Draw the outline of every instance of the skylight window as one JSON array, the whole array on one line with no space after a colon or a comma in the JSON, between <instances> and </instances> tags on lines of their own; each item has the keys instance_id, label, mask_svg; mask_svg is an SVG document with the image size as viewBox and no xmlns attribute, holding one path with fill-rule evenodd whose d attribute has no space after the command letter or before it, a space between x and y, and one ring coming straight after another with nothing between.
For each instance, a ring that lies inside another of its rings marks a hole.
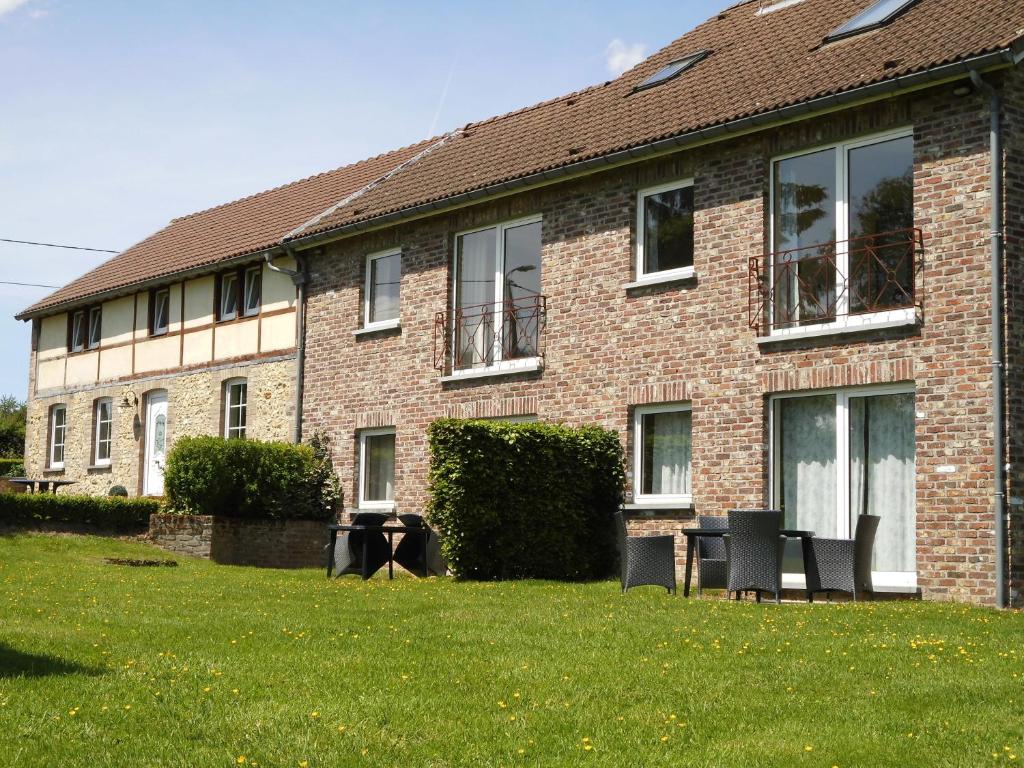
<instances>
[{"instance_id":1,"label":"skylight window","mask_svg":"<svg viewBox=\"0 0 1024 768\"><path fill-rule=\"evenodd\" d=\"M637 91L649 88L656 86L673 78L692 67L707 56L711 52L708 50L704 50L674 61L659 70L635 87Z\"/></svg>"},{"instance_id":2,"label":"skylight window","mask_svg":"<svg viewBox=\"0 0 1024 768\"><path fill-rule=\"evenodd\" d=\"M824 40L828 42L858 34L882 26L890 21L918 0L877 0L874 3L845 23L831 32Z\"/></svg>"}]
</instances>

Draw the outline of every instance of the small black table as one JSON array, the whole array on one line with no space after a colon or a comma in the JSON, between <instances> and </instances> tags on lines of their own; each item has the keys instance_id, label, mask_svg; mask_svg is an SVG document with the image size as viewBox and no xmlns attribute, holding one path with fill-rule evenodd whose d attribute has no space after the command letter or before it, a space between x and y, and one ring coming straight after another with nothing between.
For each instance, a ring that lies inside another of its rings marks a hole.
<instances>
[{"instance_id":1,"label":"small black table","mask_svg":"<svg viewBox=\"0 0 1024 768\"><path fill-rule=\"evenodd\" d=\"M395 533L405 533L418 532L423 535L423 549L424 577L429 576L426 552L427 548L428 531L426 527L399 525L347 525L333 524L327 526L330 533L330 543L327 570L327 575L329 579L334 569L335 559L335 549L338 531L361 531L369 533L380 532L388 536L389 553L388 562L388 571L389 579L393 579L393 571L394 555L393 538ZM362 562L365 563L367 558L367 547L368 539L364 536L363 543ZM373 574L364 575L364 580Z\"/></svg>"},{"instance_id":2,"label":"small black table","mask_svg":"<svg viewBox=\"0 0 1024 768\"><path fill-rule=\"evenodd\" d=\"M42 478L42 479L22 477L14 477L12 478L7 478L9 482L25 486L27 487L30 493L43 493L47 492L56 493L57 487L74 484L77 481L69 480L50 479Z\"/></svg>"},{"instance_id":3,"label":"small black table","mask_svg":"<svg viewBox=\"0 0 1024 768\"><path fill-rule=\"evenodd\" d=\"M693 556L696 540L701 537L723 537L729 534L729 529L690 528L682 531L687 540L684 586L684 598L689 596L691 581ZM788 538L810 538L814 536L814 531L793 529L780 529L779 534Z\"/></svg>"}]
</instances>

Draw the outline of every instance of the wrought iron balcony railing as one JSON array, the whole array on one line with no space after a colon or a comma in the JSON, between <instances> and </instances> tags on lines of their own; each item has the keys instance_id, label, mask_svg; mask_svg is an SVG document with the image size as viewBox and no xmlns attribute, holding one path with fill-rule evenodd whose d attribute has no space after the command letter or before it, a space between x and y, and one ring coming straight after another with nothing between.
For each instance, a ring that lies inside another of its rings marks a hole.
<instances>
[{"instance_id":1,"label":"wrought iron balcony railing","mask_svg":"<svg viewBox=\"0 0 1024 768\"><path fill-rule=\"evenodd\" d=\"M748 302L749 324L760 336L784 330L839 322L845 318L921 308L923 299L919 294L919 275L923 268L923 237L920 229L912 228L860 237L845 241L835 241L768 254L750 259L748 273Z\"/></svg>"},{"instance_id":2,"label":"wrought iron balcony railing","mask_svg":"<svg viewBox=\"0 0 1024 768\"><path fill-rule=\"evenodd\" d=\"M503 363L541 357L544 325L546 320L546 296L532 294L524 297L508 298L504 301L456 308L436 313L434 327L434 366L443 373L490 367Z\"/></svg>"}]
</instances>

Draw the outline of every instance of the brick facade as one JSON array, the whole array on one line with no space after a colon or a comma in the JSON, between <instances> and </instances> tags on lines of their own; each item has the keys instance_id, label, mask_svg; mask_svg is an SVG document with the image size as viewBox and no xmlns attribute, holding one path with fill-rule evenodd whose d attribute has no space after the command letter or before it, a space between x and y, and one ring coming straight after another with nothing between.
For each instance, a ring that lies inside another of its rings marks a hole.
<instances>
[{"instance_id":1,"label":"brick facade","mask_svg":"<svg viewBox=\"0 0 1024 768\"><path fill-rule=\"evenodd\" d=\"M396 506L399 511L420 511L426 501L428 460L426 426L438 416L534 415L543 420L599 424L619 431L628 454L632 452L632 407L643 404L686 400L693 407L693 510L671 511L643 527L669 530L692 523L693 514L721 514L731 507L765 505L769 497L767 398L774 393L899 382L912 383L916 392L917 584L926 598L992 602L993 592L989 220L988 103L979 93L958 98L945 86L606 171L329 244L311 260L303 416L305 431L329 431L348 500L357 499L358 429L383 426L396 427ZM918 290L925 309L919 326L759 345L748 323L748 260L768 249L767 227L770 159L781 154L905 126L914 126L914 223L924 231L925 266ZM433 364L434 314L450 304L453 239L458 231L533 214L543 215L542 291L549 299L542 372L443 383ZM685 177L695 179L695 279L628 290L633 274L637 189ZM402 247L401 329L359 336L366 253ZM1012 383L1014 483L1020 483L1020 395ZM1011 326L1011 371L1018 375L1023 312ZM1011 163L1013 205L1020 206L1022 173ZM1018 234L1007 252L1021 286ZM1014 308L1022 301L1015 291L1007 298Z\"/></svg>"}]
</instances>

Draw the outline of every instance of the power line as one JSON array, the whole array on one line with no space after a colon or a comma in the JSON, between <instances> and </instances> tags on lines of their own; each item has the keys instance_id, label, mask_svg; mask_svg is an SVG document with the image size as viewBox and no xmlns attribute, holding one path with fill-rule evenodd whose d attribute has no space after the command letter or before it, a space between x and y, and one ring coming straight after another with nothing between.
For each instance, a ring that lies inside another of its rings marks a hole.
<instances>
[{"instance_id":1,"label":"power line","mask_svg":"<svg viewBox=\"0 0 1024 768\"><path fill-rule=\"evenodd\" d=\"M100 249L85 247L65 245L39 242L0 238L0 242L57 248L96 252L107 253L120 253L120 251L107 249Z\"/></svg>"},{"instance_id":2,"label":"power line","mask_svg":"<svg viewBox=\"0 0 1024 768\"><path fill-rule=\"evenodd\" d=\"M0 285L9 285L29 287L50 288L57 288L61 286L45 284L39 284L22 282L8 281L0 281Z\"/></svg>"}]
</instances>

